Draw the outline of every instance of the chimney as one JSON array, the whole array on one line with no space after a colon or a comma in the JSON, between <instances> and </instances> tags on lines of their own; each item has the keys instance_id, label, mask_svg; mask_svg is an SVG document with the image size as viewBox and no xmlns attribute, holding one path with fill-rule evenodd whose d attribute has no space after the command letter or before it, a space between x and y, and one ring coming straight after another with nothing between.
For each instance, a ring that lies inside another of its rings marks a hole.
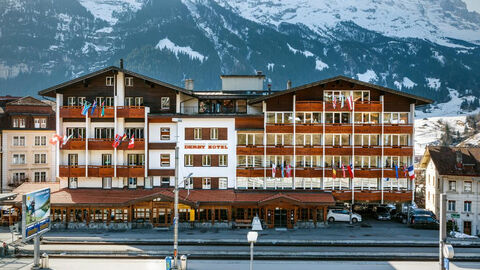
<instances>
[{"instance_id":1,"label":"chimney","mask_svg":"<svg viewBox=\"0 0 480 270\"><path fill-rule=\"evenodd\" d=\"M193 90L194 88L194 80L192 79L185 79L185 89L189 90Z\"/></svg>"},{"instance_id":2,"label":"chimney","mask_svg":"<svg viewBox=\"0 0 480 270\"><path fill-rule=\"evenodd\" d=\"M292 83L289 79L287 82L287 89L290 89L292 87Z\"/></svg>"},{"instance_id":3,"label":"chimney","mask_svg":"<svg viewBox=\"0 0 480 270\"><path fill-rule=\"evenodd\" d=\"M256 71L257 75L262 75L262 71L257 71L257 73Z\"/></svg>"},{"instance_id":4,"label":"chimney","mask_svg":"<svg viewBox=\"0 0 480 270\"><path fill-rule=\"evenodd\" d=\"M120 69L123 69L124 68L124 64L123 59L120 59Z\"/></svg>"}]
</instances>

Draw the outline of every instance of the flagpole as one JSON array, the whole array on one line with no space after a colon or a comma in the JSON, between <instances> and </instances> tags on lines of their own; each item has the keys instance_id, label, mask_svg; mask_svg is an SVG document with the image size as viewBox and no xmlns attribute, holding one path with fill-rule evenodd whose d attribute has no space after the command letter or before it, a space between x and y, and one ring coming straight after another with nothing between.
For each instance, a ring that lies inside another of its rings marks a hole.
<instances>
[{"instance_id":1,"label":"flagpole","mask_svg":"<svg viewBox=\"0 0 480 270\"><path fill-rule=\"evenodd\" d=\"M355 150L354 146L355 146L354 140L355 132L355 121L354 117L355 111L355 104L353 98L353 91L350 91L351 99L352 110L352 114L351 118L352 122L352 161L351 165L352 164L351 168L352 172L351 178L352 196L352 200L350 212L350 224L352 224L352 216L353 212L354 196L355 191L354 180L354 165L355 159L354 161L355 155Z\"/></svg>"}]
</instances>

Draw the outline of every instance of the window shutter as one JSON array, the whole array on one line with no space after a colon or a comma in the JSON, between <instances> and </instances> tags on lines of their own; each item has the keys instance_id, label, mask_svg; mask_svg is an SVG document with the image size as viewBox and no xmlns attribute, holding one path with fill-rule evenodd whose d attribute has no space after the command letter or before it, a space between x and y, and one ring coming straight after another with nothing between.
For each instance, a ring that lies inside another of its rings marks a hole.
<instances>
[{"instance_id":1,"label":"window shutter","mask_svg":"<svg viewBox=\"0 0 480 270\"><path fill-rule=\"evenodd\" d=\"M194 177L193 180L193 188L196 189L202 189L202 178L196 177Z\"/></svg>"},{"instance_id":2,"label":"window shutter","mask_svg":"<svg viewBox=\"0 0 480 270\"><path fill-rule=\"evenodd\" d=\"M194 138L194 129L192 128L185 128L185 140L193 140Z\"/></svg>"},{"instance_id":3,"label":"window shutter","mask_svg":"<svg viewBox=\"0 0 480 270\"><path fill-rule=\"evenodd\" d=\"M228 137L227 132L227 128L218 128L218 139L221 140L225 140L229 139L226 137Z\"/></svg>"},{"instance_id":4,"label":"window shutter","mask_svg":"<svg viewBox=\"0 0 480 270\"><path fill-rule=\"evenodd\" d=\"M211 155L211 166L214 167L218 167L219 165L219 155Z\"/></svg>"},{"instance_id":5,"label":"window shutter","mask_svg":"<svg viewBox=\"0 0 480 270\"><path fill-rule=\"evenodd\" d=\"M202 140L210 140L210 128L202 128L201 130L202 136Z\"/></svg>"},{"instance_id":6,"label":"window shutter","mask_svg":"<svg viewBox=\"0 0 480 270\"><path fill-rule=\"evenodd\" d=\"M202 165L202 155L193 155L193 166L196 167L201 167Z\"/></svg>"},{"instance_id":7,"label":"window shutter","mask_svg":"<svg viewBox=\"0 0 480 270\"><path fill-rule=\"evenodd\" d=\"M219 189L219 178L211 178L211 189Z\"/></svg>"}]
</instances>

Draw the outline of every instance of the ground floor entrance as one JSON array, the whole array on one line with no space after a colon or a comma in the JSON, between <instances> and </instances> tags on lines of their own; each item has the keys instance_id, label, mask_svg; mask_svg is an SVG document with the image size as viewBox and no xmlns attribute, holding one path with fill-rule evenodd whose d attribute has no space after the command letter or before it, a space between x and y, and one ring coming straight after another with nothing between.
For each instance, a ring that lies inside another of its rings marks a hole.
<instances>
[{"instance_id":1,"label":"ground floor entrance","mask_svg":"<svg viewBox=\"0 0 480 270\"><path fill-rule=\"evenodd\" d=\"M464 221L463 228L463 232L466 234L471 235L472 231L471 232L472 225L471 221Z\"/></svg>"},{"instance_id":2,"label":"ground floor entrance","mask_svg":"<svg viewBox=\"0 0 480 270\"><path fill-rule=\"evenodd\" d=\"M288 217L287 210L283 209L275 209L274 212L274 227L279 228L287 228L287 219Z\"/></svg>"}]
</instances>

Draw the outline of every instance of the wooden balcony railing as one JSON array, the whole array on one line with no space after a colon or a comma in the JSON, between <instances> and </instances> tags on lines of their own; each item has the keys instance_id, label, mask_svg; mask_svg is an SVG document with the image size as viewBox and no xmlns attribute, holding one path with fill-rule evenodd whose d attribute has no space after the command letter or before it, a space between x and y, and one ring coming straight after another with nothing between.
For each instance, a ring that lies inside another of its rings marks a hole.
<instances>
[{"instance_id":1,"label":"wooden balcony railing","mask_svg":"<svg viewBox=\"0 0 480 270\"><path fill-rule=\"evenodd\" d=\"M113 150L113 146L112 146L114 139L110 138L89 138L88 141L88 146L89 150Z\"/></svg>"},{"instance_id":2,"label":"wooden balcony railing","mask_svg":"<svg viewBox=\"0 0 480 270\"><path fill-rule=\"evenodd\" d=\"M385 189L383 192L384 200L386 202L406 202L411 201L412 197L412 190L389 190ZM381 201L382 191L380 190L367 190L355 190L354 196L356 201L366 202L370 202ZM351 201L352 197L352 190L332 190L332 193L336 201Z\"/></svg>"},{"instance_id":3,"label":"wooden balcony railing","mask_svg":"<svg viewBox=\"0 0 480 270\"><path fill-rule=\"evenodd\" d=\"M143 177L145 172L145 166L141 165L117 165L117 177Z\"/></svg>"},{"instance_id":4,"label":"wooden balcony railing","mask_svg":"<svg viewBox=\"0 0 480 270\"><path fill-rule=\"evenodd\" d=\"M294 167L296 177L308 177L306 178L323 177L323 169L325 172L325 177L333 177L332 171L332 167L326 167L324 170L323 167ZM272 176L272 167L263 168L265 167L242 167L240 166L236 168L237 177L264 177L264 170L267 178ZM382 169L378 167L362 168L356 167L354 170L354 176L357 178L382 178ZM384 178L390 178L392 179L396 177L396 174L394 168L384 168L383 174ZM337 174L336 177L341 178L342 173L343 173L341 169L336 169ZM400 168L399 171L399 178L406 178ZM279 167L277 170L276 176L281 178L281 173ZM348 171L345 172L348 178Z\"/></svg>"},{"instance_id":5,"label":"wooden balcony railing","mask_svg":"<svg viewBox=\"0 0 480 270\"><path fill-rule=\"evenodd\" d=\"M85 165L60 165L59 168L59 176L62 177L85 177L86 168Z\"/></svg>"},{"instance_id":6,"label":"wooden balcony railing","mask_svg":"<svg viewBox=\"0 0 480 270\"><path fill-rule=\"evenodd\" d=\"M139 165L130 166L128 165L117 165L117 177L144 177L145 166ZM114 166L112 165L98 166L100 165L88 165L88 177L114 177ZM86 177L85 171L86 165L77 165L73 166L67 165L60 165L60 177Z\"/></svg>"},{"instance_id":7,"label":"wooden balcony railing","mask_svg":"<svg viewBox=\"0 0 480 270\"><path fill-rule=\"evenodd\" d=\"M91 177L114 177L114 166L112 165L104 165L100 166L94 165L89 165L88 168L88 176Z\"/></svg>"},{"instance_id":8,"label":"wooden balcony railing","mask_svg":"<svg viewBox=\"0 0 480 270\"><path fill-rule=\"evenodd\" d=\"M65 118L84 118L85 116L81 114L83 109L83 106L62 106L60 109L60 117ZM101 114L102 110L101 106L97 106L93 114L91 112L91 106L89 109L88 113L89 117L93 118L112 118L114 117L114 107L112 106L105 106L104 115L103 117L102 116Z\"/></svg>"},{"instance_id":9,"label":"wooden balcony railing","mask_svg":"<svg viewBox=\"0 0 480 270\"><path fill-rule=\"evenodd\" d=\"M83 150L85 149L86 141L84 138L72 138L68 140L68 141L65 145L61 144L60 143L60 148L63 150Z\"/></svg>"},{"instance_id":10,"label":"wooden balcony railing","mask_svg":"<svg viewBox=\"0 0 480 270\"><path fill-rule=\"evenodd\" d=\"M145 107L143 106L118 106L117 109L117 115L118 117L127 118L144 118L145 116Z\"/></svg>"}]
</instances>

